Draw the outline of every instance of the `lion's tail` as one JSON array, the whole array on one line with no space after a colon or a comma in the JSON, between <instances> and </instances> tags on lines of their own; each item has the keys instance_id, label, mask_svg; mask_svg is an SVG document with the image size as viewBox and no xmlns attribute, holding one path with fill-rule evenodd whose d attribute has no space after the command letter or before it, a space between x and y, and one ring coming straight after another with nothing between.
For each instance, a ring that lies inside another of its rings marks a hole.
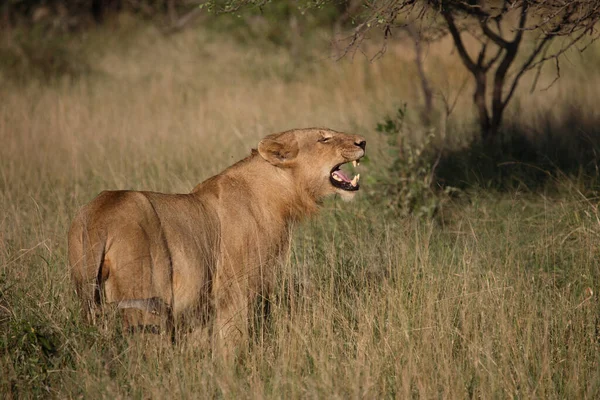
<instances>
[{"instance_id":1,"label":"lion's tail","mask_svg":"<svg viewBox=\"0 0 600 400\"><path fill-rule=\"evenodd\" d=\"M75 289L78 296L82 303L84 311L89 322L93 322L95 318L95 309L100 304L102 291L101 287L103 279L102 275L104 259L106 247L106 233L87 229L83 220L86 218L76 218L73 222L69 234L69 242L68 246L69 254L69 261L72 279L75 285Z\"/></svg>"}]
</instances>

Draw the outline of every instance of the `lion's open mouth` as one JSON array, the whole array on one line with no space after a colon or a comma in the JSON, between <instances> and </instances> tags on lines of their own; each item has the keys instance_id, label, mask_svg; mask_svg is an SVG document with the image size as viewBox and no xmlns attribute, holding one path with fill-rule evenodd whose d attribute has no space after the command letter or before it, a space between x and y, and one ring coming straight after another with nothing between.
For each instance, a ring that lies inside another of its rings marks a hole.
<instances>
[{"instance_id":1,"label":"lion's open mouth","mask_svg":"<svg viewBox=\"0 0 600 400\"><path fill-rule=\"evenodd\" d=\"M351 173L343 171L340 168L345 165L350 164L350 162L336 165L330 172L330 181L334 187L339 188L346 191L354 191L359 190L359 184L360 174L355 175L352 179L349 177ZM356 167L360 164L360 159L352 161L352 165Z\"/></svg>"}]
</instances>

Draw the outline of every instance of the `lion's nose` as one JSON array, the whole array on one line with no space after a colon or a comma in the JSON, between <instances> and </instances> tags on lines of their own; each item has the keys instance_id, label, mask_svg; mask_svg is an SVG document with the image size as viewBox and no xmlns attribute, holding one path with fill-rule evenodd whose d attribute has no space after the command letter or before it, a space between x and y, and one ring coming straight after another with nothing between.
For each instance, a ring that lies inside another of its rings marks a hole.
<instances>
[{"instance_id":1,"label":"lion's nose","mask_svg":"<svg viewBox=\"0 0 600 400\"><path fill-rule=\"evenodd\" d=\"M355 145L359 146L360 147L364 150L365 150L366 144L366 140L362 139L359 139L355 140Z\"/></svg>"}]
</instances>

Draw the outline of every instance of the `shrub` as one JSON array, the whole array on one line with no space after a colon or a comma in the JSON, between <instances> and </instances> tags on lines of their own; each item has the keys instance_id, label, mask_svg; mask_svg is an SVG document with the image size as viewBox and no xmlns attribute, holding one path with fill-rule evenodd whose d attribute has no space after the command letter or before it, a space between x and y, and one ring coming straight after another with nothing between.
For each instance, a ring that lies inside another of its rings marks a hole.
<instances>
[{"instance_id":1,"label":"shrub","mask_svg":"<svg viewBox=\"0 0 600 400\"><path fill-rule=\"evenodd\" d=\"M406 104L398 109L395 116L385 118L383 122L377 124L376 130L385 136L388 151L392 161L386 171L386 175L379 178L378 184L386 189L380 194L389 208L403 216L412 215L419 218L433 218L439 210L447 194L455 189L447 187L441 192L433 189L434 176L435 168L439 160L439 155L433 143L435 136L431 131L425 134L420 142L410 139L407 134L407 108Z\"/></svg>"}]
</instances>

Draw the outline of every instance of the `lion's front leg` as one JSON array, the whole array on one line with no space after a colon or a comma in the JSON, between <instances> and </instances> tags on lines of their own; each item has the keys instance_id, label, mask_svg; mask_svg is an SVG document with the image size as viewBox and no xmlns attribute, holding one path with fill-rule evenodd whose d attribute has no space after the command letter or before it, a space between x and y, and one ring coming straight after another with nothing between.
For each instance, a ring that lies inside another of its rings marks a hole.
<instances>
[{"instance_id":1,"label":"lion's front leg","mask_svg":"<svg viewBox=\"0 0 600 400\"><path fill-rule=\"evenodd\" d=\"M215 308L216 316L213 328L214 352L218 355L227 359L231 358L244 349L248 341L248 327L249 309L247 291L247 284L246 280L232 279L230 275L228 280L217 279L217 285L215 285Z\"/></svg>"}]
</instances>

